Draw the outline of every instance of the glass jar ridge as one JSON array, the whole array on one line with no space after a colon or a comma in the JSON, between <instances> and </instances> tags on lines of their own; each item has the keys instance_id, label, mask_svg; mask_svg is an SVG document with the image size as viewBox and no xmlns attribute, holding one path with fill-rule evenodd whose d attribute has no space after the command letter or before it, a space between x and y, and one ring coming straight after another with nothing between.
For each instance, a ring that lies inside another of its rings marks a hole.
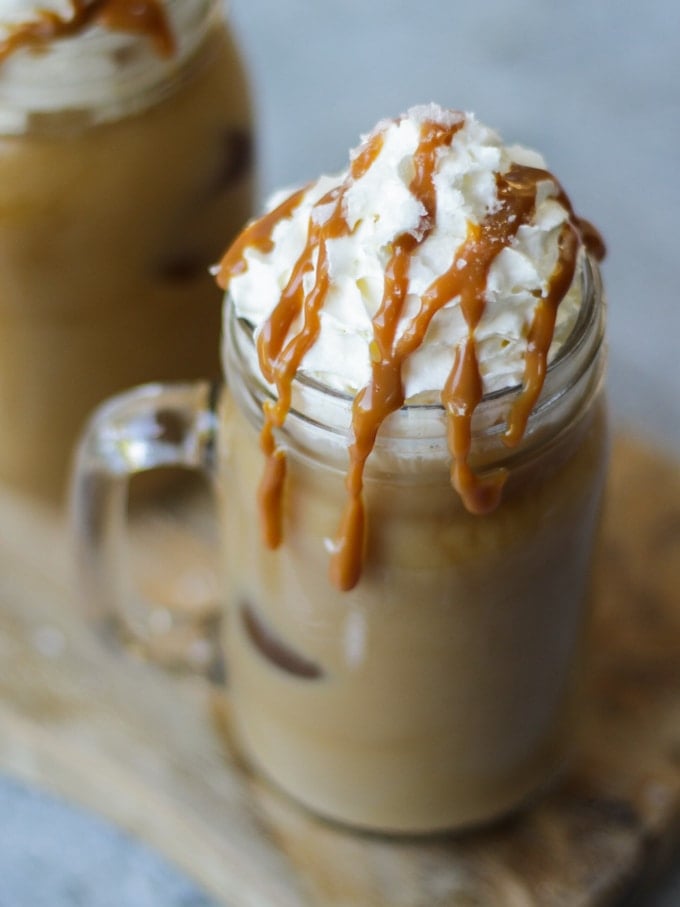
<instances>
[{"instance_id":1,"label":"glass jar ridge","mask_svg":"<svg viewBox=\"0 0 680 907\"><path fill-rule=\"evenodd\" d=\"M474 414L471 463L481 470L510 466L528 456L536 447L563 431L572 419L588 409L601 388L605 368L604 341L606 316L600 272L596 261L585 255L581 278L583 300L578 318L566 342L549 365L541 394L529 418L524 436L517 447L510 449L503 441L507 416L521 389L519 385L486 394ZM353 397L324 385L305 373L298 375L293 383L292 405L283 427L278 430L281 445L294 448L299 445L323 453L340 464L345 463ZM446 437L446 414L441 404L408 404L389 416L381 426L374 449L367 462L367 475L403 468L415 458L418 462L450 459ZM275 400L275 389L265 381L259 369L252 325L237 316L228 295L224 309L223 364L231 390L255 427L261 425L262 402Z\"/></svg>"}]
</instances>

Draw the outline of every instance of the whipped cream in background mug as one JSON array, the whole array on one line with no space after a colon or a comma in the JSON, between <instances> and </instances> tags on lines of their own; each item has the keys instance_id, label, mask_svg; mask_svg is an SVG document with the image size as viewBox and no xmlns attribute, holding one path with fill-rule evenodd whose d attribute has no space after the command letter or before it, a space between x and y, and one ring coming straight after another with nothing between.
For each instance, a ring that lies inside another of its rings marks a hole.
<instances>
[{"instance_id":1,"label":"whipped cream in background mug","mask_svg":"<svg viewBox=\"0 0 680 907\"><path fill-rule=\"evenodd\" d=\"M45 0L44 4L30 0L0 0L0 49L0 90L0 131L5 134L23 133L32 115L69 110L89 110L92 122L105 122L121 118L149 107L172 92L172 81L182 70L188 58L195 53L204 37L204 30L199 27L211 10L211 0L147 0L132 10L129 21L121 16L108 19L106 3L97 17L88 16L88 0ZM54 39L37 38L40 28L30 29L31 24L44 22L46 15L64 23L71 23L80 12L84 25L75 32L57 27Z\"/></svg>"}]
</instances>

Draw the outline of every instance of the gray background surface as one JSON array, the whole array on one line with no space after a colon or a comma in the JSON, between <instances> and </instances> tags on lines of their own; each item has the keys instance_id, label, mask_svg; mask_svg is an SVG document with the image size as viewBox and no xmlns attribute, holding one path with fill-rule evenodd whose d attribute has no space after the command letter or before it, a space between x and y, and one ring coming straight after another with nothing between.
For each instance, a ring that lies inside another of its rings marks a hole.
<instances>
[{"instance_id":1,"label":"gray background surface","mask_svg":"<svg viewBox=\"0 0 680 907\"><path fill-rule=\"evenodd\" d=\"M36 789L31 789L8 778L0 777L0 907L218 907L215 903L154 852L99 818Z\"/></svg>"},{"instance_id":2,"label":"gray background surface","mask_svg":"<svg viewBox=\"0 0 680 907\"><path fill-rule=\"evenodd\" d=\"M430 101L473 111L510 141L536 146L564 184L579 212L599 226L610 247L605 273L610 303L610 387L614 418L680 453L680 173L680 5L674 0L570 0L467 0L255 0L233 0L231 11L250 68L258 117L262 197L275 188L343 167L348 148L381 117L395 115L412 104ZM209 901L153 854L98 820L0 778L0 907L106 907L208 907ZM635 899L635 907L679 907L680 878L674 879L659 896Z\"/></svg>"}]
</instances>

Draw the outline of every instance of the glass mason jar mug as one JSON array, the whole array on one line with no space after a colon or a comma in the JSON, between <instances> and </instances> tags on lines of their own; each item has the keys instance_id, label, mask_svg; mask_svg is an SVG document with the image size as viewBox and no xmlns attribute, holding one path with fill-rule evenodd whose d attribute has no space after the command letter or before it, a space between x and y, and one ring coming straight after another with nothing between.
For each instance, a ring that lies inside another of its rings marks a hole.
<instances>
[{"instance_id":1,"label":"glass mason jar mug","mask_svg":"<svg viewBox=\"0 0 680 907\"><path fill-rule=\"evenodd\" d=\"M58 501L64 493L72 447L91 409L109 395L146 380L219 377L219 361L214 339L219 331L221 301L207 269L221 253L226 236L235 235L252 211L251 115L245 74L219 0L160 0L135 6L134 15L153 8L158 14L141 33L116 19L126 4L88 4L71 0L73 29L63 36L51 18L53 34L45 24L42 43L30 39L27 23L4 24L0 42L0 296L0 481L45 499ZM101 10L101 20L87 20L87 9Z\"/></svg>"},{"instance_id":2,"label":"glass mason jar mug","mask_svg":"<svg viewBox=\"0 0 680 907\"><path fill-rule=\"evenodd\" d=\"M475 415L472 465L481 475L502 465L509 471L502 503L490 516L468 514L450 484L444 413L440 406L406 406L385 421L367 466L365 493L368 529L361 579L349 593L336 590L328 581L328 558L344 502L350 399L304 378L296 380L292 411L278 437L289 458L284 501L284 542L274 551L261 544L255 506L263 459L257 443L262 401L271 393L256 370L252 331L226 304L224 355L227 387L213 400L208 384L147 386L121 396L96 413L80 445L73 490L73 511L84 593L108 618L121 613L116 591L121 567L112 556L124 524L125 486L130 473L172 461L203 468L213 477L220 502L224 605L223 639L235 736L251 764L312 811L354 826L388 832L419 833L470 826L509 812L554 776L563 762L572 733L582 645L588 612L588 591L607 457L603 380L604 306L596 267L584 269L584 305L576 328L552 365L521 445L511 451L502 442L505 415L519 388L486 396ZM170 412L183 428L173 438L162 433Z\"/></svg>"}]
</instances>

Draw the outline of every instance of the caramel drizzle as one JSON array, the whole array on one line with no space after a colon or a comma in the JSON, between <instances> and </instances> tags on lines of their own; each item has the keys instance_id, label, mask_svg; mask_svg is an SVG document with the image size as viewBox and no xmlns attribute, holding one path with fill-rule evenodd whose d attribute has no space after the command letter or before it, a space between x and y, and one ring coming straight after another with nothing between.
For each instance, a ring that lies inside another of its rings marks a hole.
<instances>
[{"instance_id":1,"label":"caramel drizzle","mask_svg":"<svg viewBox=\"0 0 680 907\"><path fill-rule=\"evenodd\" d=\"M222 259L217 270L216 281L221 289L226 290L232 277L245 272L247 268L245 253L247 249L254 249L262 253L267 253L273 250L274 246L272 235L275 226L281 221L290 218L302 201L309 188L305 186L287 198L279 205L258 219L250 222L236 239Z\"/></svg>"},{"instance_id":2,"label":"caramel drizzle","mask_svg":"<svg viewBox=\"0 0 680 907\"><path fill-rule=\"evenodd\" d=\"M454 362L440 397L447 416L447 440L452 457L451 480L470 513L487 514L498 506L506 476L502 469L480 478L469 465L473 415L484 394L477 356L475 331L483 315L488 274L495 258L535 215L537 184L548 179L557 185L558 197L569 213L558 240L558 261L544 295L538 300L528 335L522 387L512 406L504 439L510 447L519 442L543 385L558 306L573 281L579 247L582 241L597 259L604 255L604 245L595 228L575 216L568 199L549 171L513 164L505 174L496 174L498 205L479 225L469 224L467 236L453 256L451 266L422 293L419 310L396 338L407 295L411 257L430 234L436 221L436 195L433 180L438 148L451 143L463 120L447 127L433 122L424 123L413 161L415 173L409 188L425 210L417 230L396 237L385 273L383 299L372 321L371 378L353 400L346 503L330 564L330 579L340 590L350 590L358 581L362 565L366 523L363 496L364 468L384 419L404 405L402 365L421 344L433 317L449 302L459 296L468 336L454 351ZM264 542L273 549L282 539L282 495L286 469L284 451L276 446L273 430L282 425L290 408L293 379L305 354L318 337L321 310L329 285L326 241L350 234L342 210L347 189L369 169L382 147L383 133L375 133L357 156L345 181L317 202L312 211L305 248L295 264L290 279L258 339L259 364L266 379L277 386L278 400L263 404L264 420L260 443L267 461L258 495ZM307 190L303 189L260 221L250 226L224 257L217 282L225 289L230 277L245 270L244 249L252 246L266 252L272 248L271 234L276 223L294 210ZM313 271L315 279L311 290L305 294L302 279ZM294 324L302 323L288 340Z\"/></svg>"},{"instance_id":3,"label":"caramel drizzle","mask_svg":"<svg viewBox=\"0 0 680 907\"><path fill-rule=\"evenodd\" d=\"M286 470L285 451L277 446L273 429L282 426L290 408L293 380L302 360L317 338L320 327L320 313L329 285L326 240L350 234L343 212L344 195L348 187L368 170L382 148L383 136L377 132L354 160L344 183L327 193L315 204L310 218L307 241L276 307L263 325L257 343L259 362L264 378L277 387L277 400L263 403L264 422L260 437L260 446L266 458L264 473L258 489L258 505L261 516L261 529L264 542L270 548L278 548L282 539L282 504ZM307 191L306 186L261 220L251 224L228 252L221 264L218 276L218 284L225 289L231 276L245 269L244 256L245 249L252 246L264 252L271 248L271 233L277 221L288 216L297 207ZM305 293L303 281L306 275L315 270L315 281L310 291ZM301 319L301 326L289 337L293 325ZM313 257L318 249L318 258L314 269Z\"/></svg>"},{"instance_id":4,"label":"caramel drizzle","mask_svg":"<svg viewBox=\"0 0 680 907\"><path fill-rule=\"evenodd\" d=\"M433 178L437 149L452 142L454 134L464 125L462 120L448 127L433 123L425 124L413 160L415 172L408 188L422 204L425 211L416 233L403 233L394 241L392 254L386 267L382 302L372 320L374 338L371 347L371 376L369 382L355 397L352 409L352 442L349 448L350 463L346 481L348 497L330 564L330 580L341 590L349 590L355 586L360 576L365 534L365 509L362 494L365 462L373 449L378 431L386 417L404 405L402 366L410 351L410 343L398 342L396 335L407 295L410 261L415 250L430 234L436 222L436 194ZM415 349L422 338L418 338L413 345Z\"/></svg>"},{"instance_id":5,"label":"caramel drizzle","mask_svg":"<svg viewBox=\"0 0 680 907\"><path fill-rule=\"evenodd\" d=\"M92 24L99 23L110 29L149 36L160 56L172 56L176 48L175 38L160 0L70 0L72 9L70 17L64 18L52 11L44 10L39 12L35 19L14 26L4 40L0 42L0 63L19 49L27 47L42 47L58 39L72 37L80 33Z\"/></svg>"},{"instance_id":6,"label":"caramel drizzle","mask_svg":"<svg viewBox=\"0 0 680 907\"><path fill-rule=\"evenodd\" d=\"M399 237L386 271L384 300L373 322L377 356L373 356L371 381L354 400L352 425L354 440L349 450L348 499L331 563L331 580L341 589L350 590L359 579L364 541L365 514L362 497L364 465L383 419L405 403L401 375L403 361L419 347L436 312L457 296L469 331L465 342L455 349L454 363L440 396L447 415L449 448L452 455L452 482L470 513L485 514L497 508L506 476L502 469L484 477L477 476L468 463L472 437L472 417L484 394L477 358L475 332L485 308L485 296L488 273L495 258L510 242L522 225L530 222L534 214L537 184L551 176L545 171L514 164L505 174L496 174L499 207L477 226L469 225L467 238L455 254L448 270L430 285L421 297L420 309L395 344L395 333L408 287L409 263L414 250L429 236L436 213L432 178L438 144L431 140L435 134L442 144L450 142L457 129L435 131L431 125L424 127L424 135L414 157L416 175L409 190L426 206L428 226L420 232L418 242L409 233ZM568 222L560 238L558 262L545 298L538 303L529 333L523 388L511 411L507 436L508 444L520 440L543 383L557 307L573 281L579 238Z\"/></svg>"},{"instance_id":7,"label":"caramel drizzle","mask_svg":"<svg viewBox=\"0 0 680 907\"><path fill-rule=\"evenodd\" d=\"M524 435L529 417L537 401L543 386L547 369L547 356L553 337L558 307L573 282L580 238L574 224L568 221L563 225L558 241L559 256L557 264L550 279L546 295L538 300L528 335L522 390L512 406L504 439L507 446L514 447L519 443Z\"/></svg>"}]
</instances>

